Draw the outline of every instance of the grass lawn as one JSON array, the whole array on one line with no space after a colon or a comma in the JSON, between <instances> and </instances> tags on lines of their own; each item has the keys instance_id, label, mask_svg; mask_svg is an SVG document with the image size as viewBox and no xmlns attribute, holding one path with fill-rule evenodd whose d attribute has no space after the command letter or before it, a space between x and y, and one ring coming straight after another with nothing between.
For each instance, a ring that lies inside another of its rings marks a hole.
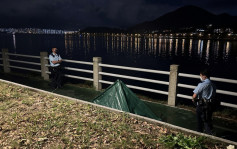
<instances>
[{"instance_id":1,"label":"grass lawn","mask_svg":"<svg viewBox=\"0 0 237 149\"><path fill-rule=\"evenodd\" d=\"M205 148L226 148L226 144L212 140L207 139L194 136L189 136L175 130L172 130L159 125L140 120L123 113L112 112L101 108L73 101L34 91L20 87L0 82L0 148L72 148L157 148L178 147L179 149L180 144L187 144L186 147Z\"/></svg>"}]
</instances>

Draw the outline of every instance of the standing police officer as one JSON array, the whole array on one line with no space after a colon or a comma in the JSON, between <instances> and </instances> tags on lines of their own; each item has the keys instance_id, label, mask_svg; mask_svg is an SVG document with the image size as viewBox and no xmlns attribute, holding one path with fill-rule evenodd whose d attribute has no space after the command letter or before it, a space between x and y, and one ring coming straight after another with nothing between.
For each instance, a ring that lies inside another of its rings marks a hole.
<instances>
[{"instance_id":1,"label":"standing police officer","mask_svg":"<svg viewBox=\"0 0 237 149\"><path fill-rule=\"evenodd\" d=\"M215 85L211 82L210 77L210 71L209 73L208 69L204 69L200 71L200 79L202 82L198 84L198 85L193 92L192 100L195 104L196 105L197 123L198 121L197 131L202 132L204 132L208 134L212 134L213 127L212 124L212 112L213 114L212 104L211 104L214 99L215 101L216 89Z\"/></svg>"},{"instance_id":2,"label":"standing police officer","mask_svg":"<svg viewBox=\"0 0 237 149\"><path fill-rule=\"evenodd\" d=\"M62 83L61 75L62 77L61 71L61 67L60 65L62 61L62 59L58 53L57 55L57 48L52 48L52 52L49 56L49 58L51 69L52 84L51 84L54 89L59 88L57 87L61 88L61 81Z\"/></svg>"}]
</instances>

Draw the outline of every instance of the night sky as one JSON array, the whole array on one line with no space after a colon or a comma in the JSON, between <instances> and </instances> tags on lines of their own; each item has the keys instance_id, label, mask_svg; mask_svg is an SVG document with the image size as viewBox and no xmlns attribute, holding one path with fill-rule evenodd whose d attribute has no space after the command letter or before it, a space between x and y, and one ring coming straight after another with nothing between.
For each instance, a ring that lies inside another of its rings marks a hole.
<instances>
[{"instance_id":1,"label":"night sky","mask_svg":"<svg viewBox=\"0 0 237 149\"><path fill-rule=\"evenodd\" d=\"M58 27L64 27L69 28L73 27L80 28L84 28L90 26L99 26L116 27L125 28L146 21L150 21L155 19L169 12L186 5L192 5L200 7L207 10L212 13L216 14L227 13L234 16L237 16L237 0L1 0L0 3L0 27L51 27L49 28Z\"/></svg>"}]
</instances>

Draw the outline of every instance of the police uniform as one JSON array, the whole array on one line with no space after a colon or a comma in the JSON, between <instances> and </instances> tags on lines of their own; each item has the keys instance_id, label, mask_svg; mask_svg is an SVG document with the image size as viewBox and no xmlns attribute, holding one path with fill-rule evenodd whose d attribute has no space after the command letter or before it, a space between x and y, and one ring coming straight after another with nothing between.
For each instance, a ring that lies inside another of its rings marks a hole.
<instances>
[{"instance_id":1,"label":"police uniform","mask_svg":"<svg viewBox=\"0 0 237 149\"><path fill-rule=\"evenodd\" d=\"M210 100L214 100L216 93L216 89L215 85L211 82L211 80L207 78L201 83L197 84L199 85L194 89L193 94L194 92L197 96L196 105L196 110L198 125L197 129L199 132L203 132L203 130L208 134L212 134L212 128L213 130L212 121L212 114L213 112L211 104L212 101Z\"/></svg>"},{"instance_id":2,"label":"police uniform","mask_svg":"<svg viewBox=\"0 0 237 149\"><path fill-rule=\"evenodd\" d=\"M53 64L52 61L57 61L62 60L61 56L60 55L55 53L51 53L49 56L50 65L51 75L52 82L51 86L54 88L61 87L61 83L62 81L61 77L62 75L61 71L61 67L60 63Z\"/></svg>"}]
</instances>

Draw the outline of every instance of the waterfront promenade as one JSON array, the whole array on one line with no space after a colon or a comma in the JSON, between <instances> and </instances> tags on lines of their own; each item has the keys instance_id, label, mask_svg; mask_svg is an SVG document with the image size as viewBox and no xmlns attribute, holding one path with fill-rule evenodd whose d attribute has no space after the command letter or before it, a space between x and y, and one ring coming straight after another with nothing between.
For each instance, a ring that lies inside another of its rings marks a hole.
<instances>
[{"instance_id":1,"label":"waterfront promenade","mask_svg":"<svg viewBox=\"0 0 237 149\"><path fill-rule=\"evenodd\" d=\"M175 138L176 135L179 139L179 142L185 141L192 142L192 144L180 144L177 142L171 146L188 147L195 148L197 147L214 148L225 148L229 146L237 145L237 143L232 141L227 140L199 133L159 121L128 113L105 107L77 99L68 97L23 85L0 79L0 91L1 96L0 109L1 117L0 121L1 125L0 134L0 148L50 148L54 147L59 148L128 148L167 148L163 145L171 145L164 142L168 138Z\"/></svg>"},{"instance_id":2,"label":"waterfront promenade","mask_svg":"<svg viewBox=\"0 0 237 149\"><path fill-rule=\"evenodd\" d=\"M103 91L97 91L91 86L93 85L78 84L74 84L68 83L64 84L63 88L53 91L50 86L48 85L49 81L43 80L38 74L30 73L32 74L10 73L7 74L0 71L0 79L8 80L11 81L32 87L51 92L65 96L66 96L78 99L85 101L90 101L100 94ZM157 103L160 101L154 102L145 101L145 102L157 116L162 118L162 121L166 122L173 125L192 130L195 130L196 121L195 112L188 110L172 107L165 105L167 104L163 104ZM235 136L237 132L236 131L235 123L223 120L224 119L215 118L214 121L214 126L218 137L220 137L232 140L237 137Z\"/></svg>"},{"instance_id":3,"label":"waterfront promenade","mask_svg":"<svg viewBox=\"0 0 237 149\"><path fill-rule=\"evenodd\" d=\"M164 71L148 69L114 65L102 63L102 57L94 57L92 62L79 61L64 59L64 62L76 64L72 66L64 67L64 70L76 72L73 74L64 74L65 79L72 79L71 83L67 82L62 89L52 90L49 85L48 57L47 52L41 52L40 56L26 55L10 53L9 54L5 48L0 54L2 54L2 62L1 66L3 66L1 72L0 79L8 80L40 89L70 97L86 101L90 101L100 94L106 87L101 84L113 84L112 80L107 80L107 76L116 79L121 78L131 80L136 83L136 82L140 81L157 84L162 87L156 88L150 88L143 86L136 86L132 84L131 85L127 84L129 81L124 82L129 88L133 89L139 94L145 91L151 93L157 94L157 99L150 99L144 96L139 96L139 98L145 100L145 102L152 111L166 123L174 125L191 130L196 130L196 117L193 106L182 105L176 103L176 98L182 98L189 102L191 98L188 92L177 92L177 88L183 88L192 89L196 87L188 82L178 82L179 78L190 78L199 79L198 75L182 73L178 73L178 65L170 65L170 71ZM226 102L222 102L223 108L224 109L213 115L221 117L221 119L215 117L214 121L214 125L216 132L216 136L236 141L237 136L236 120L236 104L231 104ZM213 77L212 80L233 84L237 84L237 81L223 78L217 78ZM103 68L122 70L131 72L128 75L107 71ZM147 73L154 74L159 77L155 79L138 76L134 75L143 73ZM236 92L225 90L217 90L218 93L228 95L237 96ZM33 59L37 61L23 61L18 57L25 57ZM90 69L76 66L77 65L87 65ZM160 95L164 95L163 98L162 104L160 104ZM81 73L87 73L87 76L81 76ZM180 109L181 105L184 109L184 107L189 110ZM178 109L174 106L180 107ZM163 78L163 80L159 79ZM156 102L149 102L154 101Z\"/></svg>"}]
</instances>

